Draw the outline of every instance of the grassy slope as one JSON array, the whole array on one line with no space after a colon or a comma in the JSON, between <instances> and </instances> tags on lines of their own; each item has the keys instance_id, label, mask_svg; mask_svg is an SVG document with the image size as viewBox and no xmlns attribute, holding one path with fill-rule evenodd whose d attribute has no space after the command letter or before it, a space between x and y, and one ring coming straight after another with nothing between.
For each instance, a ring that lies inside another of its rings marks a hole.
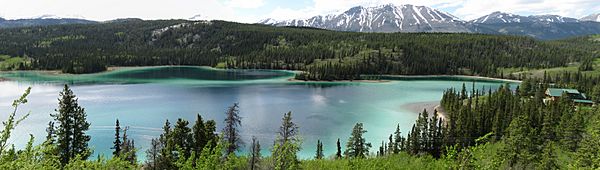
<instances>
[{"instance_id":1,"label":"grassy slope","mask_svg":"<svg viewBox=\"0 0 600 170\"><path fill-rule=\"evenodd\" d=\"M542 78L544 73L545 72L546 72L548 76L552 76L566 72L577 72L579 67L580 63L570 63L569 66L563 67L559 67L542 69L538 69L516 68L506 68L502 69L502 70L505 75L512 74L517 77L520 75L526 75L527 77L531 77ZM587 71L581 72L587 75L598 76L600 76L600 58L596 58L594 62L594 70L590 71Z\"/></svg>"},{"instance_id":2,"label":"grassy slope","mask_svg":"<svg viewBox=\"0 0 600 170\"><path fill-rule=\"evenodd\" d=\"M25 58L19 57L12 57L5 55L0 55L0 71L14 70L18 69L18 68L21 63L25 63L27 62Z\"/></svg>"},{"instance_id":3,"label":"grassy slope","mask_svg":"<svg viewBox=\"0 0 600 170\"><path fill-rule=\"evenodd\" d=\"M531 77L542 78L545 71L549 76L551 76L565 72L577 72L580 65L580 63L574 62L575 63L570 63L565 67L560 67L540 69L522 68L505 68L501 69L505 76L511 74L517 77L520 75L526 75L527 77ZM580 44L582 49L592 51L595 53L595 57L600 57L600 48L598 48L600 45L600 35L593 35L589 36L579 37L552 42L562 45L560 46L569 46L573 44ZM600 58L596 58L594 62L594 70L582 72L587 75L600 76Z\"/></svg>"}]
</instances>

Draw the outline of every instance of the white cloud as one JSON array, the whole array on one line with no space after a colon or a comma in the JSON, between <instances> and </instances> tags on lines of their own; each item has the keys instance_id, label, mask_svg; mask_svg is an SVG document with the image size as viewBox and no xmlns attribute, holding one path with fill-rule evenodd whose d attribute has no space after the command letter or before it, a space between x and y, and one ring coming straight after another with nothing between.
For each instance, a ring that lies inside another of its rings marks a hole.
<instances>
[{"instance_id":1,"label":"white cloud","mask_svg":"<svg viewBox=\"0 0 600 170\"><path fill-rule=\"evenodd\" d=\"M354 6L374 6L391 3L396 5L407 4L428 6L447 12L465 20L471 20L496 11L508 12L523 15L535 14L533 15L554 14L569 17L579 18L590 14L600 12L600 3L596 0L504 0L500 1L492 0L313 0L314 4L310 6L297 10L285 8L276 8L266 17L278 19L285 19L308 18L317 15L322 15L334 13L340 13Z\"/></svg>"},{"instance_id":2,"label":"white cloud","mask_svg":"<svg viewBox=\"0 0 600 170\"><path fill-rule=\"evenodd\" d=\"M231 1L227 1L226 3L229 7L236 8L250 9L262 7L264 4L264 0L229 0Z\"/></svg>"},{"instance_id":3,"label":"white cloud","mask_svg":"<svg viewBox=\"0 0 600 170\"><path fill-rule=\"evenodd\" d=\"M163 0L88 0L84 1L80 0L0 0L0 10L5 17L13 19L18 18L29 18L49 14L61 16L76 15L80 15L93 20L109 20L119 18L165 19L186 19L199 14L203 15L210 19L217 19L239 21L240 17L235 17L235 10L218 0L171 0L167 1Z\"/></svg>"},{"instance_id":4,"label":"white cloud","mask_svg":"<svg viewBox=\"0 0 600 170\"><path fill-rule=\"evenodd\" d=\"M466 20L471 20L496 11L500 11L523 15L529 15L527 14L537 15L552 14L577 18L596 12L600 11L600 3L596 0L512 0L492 1L470 0L465 0L462 5L452 13Z\"/></svg>"},{"instance_id":5,"label":"white cloud","mask_svg":"<svg viewBox=\"0 0 600 170\"><path fill-rule=\"evenodd\" d=\"M554 14L577 18L594 13L600 12L600 3L596 0L504 0L500 1L494 0L305 0L313 3L309 5L295 9L283 7L272 7L267 11L251 11L269 5L267 0L172 0L168 1L162 0L0 0L0 16L10 19L21 18L29 18L49 14L60 16L82 16L87 19L104 21L119 18L166 19L186 19L200 14L203 19L215 19L242 22L255 22L259 19L269 18L282 19L308 18L317 15L340 13L354 6L373 6L392 3L397 5L408 4L429 6L452 14L466 20L474 19L495 11L503 11L518 14Z\"/></svg>"}]
</instances>

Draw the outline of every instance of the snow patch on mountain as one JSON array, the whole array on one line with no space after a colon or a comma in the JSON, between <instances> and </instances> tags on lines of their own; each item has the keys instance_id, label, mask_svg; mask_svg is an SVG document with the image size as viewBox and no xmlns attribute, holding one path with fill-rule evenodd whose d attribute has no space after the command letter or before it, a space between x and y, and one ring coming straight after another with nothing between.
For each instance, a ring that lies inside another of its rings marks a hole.
<instances>
[{"instance_id":1,"label":"snow patch on mountain","mask_svg":"<svg viewBox=\"0 0 600 170\"><path fill-rule=\"evenodd\" d=\"M409 4L397 6L392 4L387 4L371 7L356 6L338 14L320 15L305 19L297 19L280 21L270 18L259 21L259 23L263 24L279 26L287 26L310 27L344 31L373 32L465 32L469 31L464 26L465 22L448 13L424 6L409 5Z\"/></svg>"},{"instance_id":2,"label":"snow patch on mountain","mask_svg":"<svg viewBox=\"0 0 600 170\"><path fill-rule=\"evenodd\" d=\"M582 18L579 20L583 21L587 21L600 22L600 13L596 13L598 14L593 14Z\"/></svg>"}]
</instances>

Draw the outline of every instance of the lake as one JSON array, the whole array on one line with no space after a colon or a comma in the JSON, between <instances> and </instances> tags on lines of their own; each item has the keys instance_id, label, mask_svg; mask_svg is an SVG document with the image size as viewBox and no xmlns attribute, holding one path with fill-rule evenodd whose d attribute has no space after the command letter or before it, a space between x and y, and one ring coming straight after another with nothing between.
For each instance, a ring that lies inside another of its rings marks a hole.
<instances>
[{"instance_id":1,"label":"lake","mask_svg":"<svg viewBox=\"0 0 600 170\"><path fill-rule=\"evenodd\" d=\"M405 106L415 103L440 101L444 90L451 88L461 88L464 83L470 90L474 80L476 89L495 89L504 82L445 78L425 79L395 80L379 83L357 82L291 82L287 80L293 77L293 73L288 71L252 70L221 70L204 67L179 66L167 67L155 67L125 68L110 72L82 75L59 75L30 71L8 72L0 73L0 78L8 79L0 82L0 112L5 117L11 110L10 103L23 93L27 87L32 87L29 103L20 108L20 114L31 111L31 115L18 126L10 140L18 147L23 147L31 134L35 135L36 143L43 141L46 134L45 130L58 103L58 94L65 83L71 84L72 89L79 99L80 105L86 109L91 128L87 133L92 137L90 144L95 154L111 155L115 120L119 119L122 127L129 126L128 134L135 139L139 160L145 160L145 151L150 144L150 140L161 134L166 119L173 123L179 118L184 118L193 123L197 114L201 114L205 120L212 119L217 122L219 132L222 127L226 108L236 101L240 105L242 121L241 134L248 147L252 136L256 136L262 144L263 154L267 156L285 112L292 111L293 121L298 124L303 143L298 156L304 159L312 158L316 150L316 142L319 138L324 144L324 152L326 156L336 154L335 142L340 137L343 147L346 142L355 123L362 122L367 132L364 137L373 144L372 152L376 152L381 142L391 134L398 123L404 135L409 131L418 115L418 113Z\"/></svg>"}]
</instances>

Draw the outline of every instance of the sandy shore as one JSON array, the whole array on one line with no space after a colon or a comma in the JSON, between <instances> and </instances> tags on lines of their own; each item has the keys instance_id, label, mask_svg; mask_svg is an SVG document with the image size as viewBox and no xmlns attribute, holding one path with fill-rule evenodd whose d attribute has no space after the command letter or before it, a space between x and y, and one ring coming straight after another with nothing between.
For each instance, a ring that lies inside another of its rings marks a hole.
<instances>
[{"instance_id":1,"label":"sandy shore","mask_svg":"<svg viewBox=\"0 0 600 170\"><path fill-rule=\"evenodd\" d=\"M419 113L421 113L425 108L430 115L428 116L433 116L434 110L437 110L438 112L438 117L439 117L445 120L447 119L447 114L443 108L440 105L439 101L433 101L429 102L421 102L411 103L405 104L401 106L402 108L418 114Z\"/></svg>"},{"instance_id":2,"label":"sandy shore","mask_svg":"<svg viewBox=\"0 0 600 170\"><path fill-rule=\"evenodd\" d=\"M458 75L381 75L383 76L401 78L461 78L470 79L483 80L500 81L516 83L521 83L521 81L519 80L505 79L488 77L478 76Z\"/></svg>"},{"instance_id":3,"label":"sandy shore","mask_svg":"<svg viewBox=\"0 0 600 170\"><path fill-rule=\"evenodd\" d=\"M323 80L319 81L315 80L300 80L292 78L286 80L293 82L354 82L371 83L381 83L390 82L390 80L337 80L327 81Z\"/></svg>"}]
</instances>

